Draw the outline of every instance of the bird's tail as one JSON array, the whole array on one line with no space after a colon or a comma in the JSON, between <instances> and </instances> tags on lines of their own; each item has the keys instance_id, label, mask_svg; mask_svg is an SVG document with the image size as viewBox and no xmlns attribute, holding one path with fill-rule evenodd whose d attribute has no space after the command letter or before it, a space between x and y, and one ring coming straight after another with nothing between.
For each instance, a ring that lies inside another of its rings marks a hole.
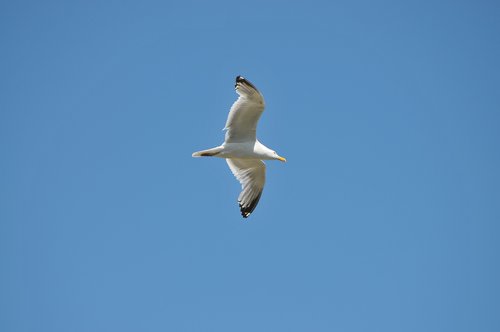
<instances>
[{"instance_id":1,"label":"bird's tail","mask_svg":"<svg viewBox=\"0 0 500 332\"><path fill-rule=\"evenodd\" d=\"M192 155L192 157L208 157L215 156L221 152L224 148L222 146L218 146L218 147L213 148L196 152L195 151Z\"/></svg>"}]
</instances>

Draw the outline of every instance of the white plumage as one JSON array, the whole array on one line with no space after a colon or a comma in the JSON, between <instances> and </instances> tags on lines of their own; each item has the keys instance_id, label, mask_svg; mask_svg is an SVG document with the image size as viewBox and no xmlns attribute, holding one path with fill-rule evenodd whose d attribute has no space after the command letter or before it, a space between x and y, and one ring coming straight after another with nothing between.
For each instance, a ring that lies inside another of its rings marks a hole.
<instances>
[{"instance_id":1,"label":"white plumage","mask_svg":"<svg viewBox=\"0 0 500 332\"><path fill-rule=\"evenodd\" d=\"M263 160L279 160L285 162L285 158L281 157L274 151L266 147L257 140L256 135L257 123L264 110L265 105L263 97L256 87L247 80L237 75L235 87L239 97L230 109L225 128L226 132L224 143L218 147L193 153L193 157L211 156L216 157L225 158L231 171L240 183L242 187L242 191L239 196L238 200L242 216L246 218L251 214L257 205L261 197L265 182L265 174L266 168Z\"/></svg>"},{"instance_id":2,"label":"white plumage","mask_svg":"<svg viewBox=\"0 0 500 332\"><path fill-rule=\"evenodd\" d=\"M249 82L239 75L236 79L235 89L239 96L232 106L228 115L227 121L224 129L227 130L225 139L225 143L231 143L252 142L256 140L256 130L258 121L264 110L265 105L263 97L257 89Z\"/></svg>"}]
</instances>

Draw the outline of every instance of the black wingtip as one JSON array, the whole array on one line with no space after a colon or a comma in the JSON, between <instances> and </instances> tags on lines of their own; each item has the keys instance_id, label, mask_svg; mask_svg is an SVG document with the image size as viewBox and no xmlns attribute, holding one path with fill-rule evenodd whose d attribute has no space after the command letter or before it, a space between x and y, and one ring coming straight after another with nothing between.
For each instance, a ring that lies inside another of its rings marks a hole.
<instances>
[{"instance_id":1,"label":"black wingtip","mask_svg":"<svg viewBox=\"0 0 500 332\"><path fill-rule=\"evenodd\" d=\"M255 207L252 208L248 207L243 207L240 202L240 204L239 205L241 214L244 219L248 218L253 211L253 210Z\"/></svg>"},{"instance_id":2,"label":"black wingtip","mask_svg":"<svg viewBox=\"0 0 500 332\"><path fill-rule=\"evenodd\" d=\"M240 201L239 203L240 211L243 218L248 218L250 215L254 210L259 202L262 195L262 190L258 195L248 206L243 206Z\"/></svg>"},{"instance_id":3,"label":"black wingtip","mask_svg":"<svg viewBox=\"0 0 500 332\"><path fill-rule=\"evenodd\" d=\"M239 82L240 83L245 82L245 80L242 76L238 75L235 80L235 88L237 88Z\"/></svg>"},{"instance_id":4,"label":"black wingtip","mask_svg":"<svg viewBox=\"0 0 500 332\"><path fill-rule=\"evenodd\" d=\"M252 212L251 210L250 212L251 209L243 207L240 203L239 205L241 214L243 218L248 218Z\"/></svg>"},{"instance_id":5,"label":"black wingtip","mask_svg":"<svg viewBox=\"0 0 500 332\"><path fill-rule=\"evenodd\" d=\"M246 84L255 90L257 90L257 88L249 81L242 76L240 75L239 74L236 78L235 83L235 87L239 86L238 85L238 83Z\"/></svg>"}]
</instances>

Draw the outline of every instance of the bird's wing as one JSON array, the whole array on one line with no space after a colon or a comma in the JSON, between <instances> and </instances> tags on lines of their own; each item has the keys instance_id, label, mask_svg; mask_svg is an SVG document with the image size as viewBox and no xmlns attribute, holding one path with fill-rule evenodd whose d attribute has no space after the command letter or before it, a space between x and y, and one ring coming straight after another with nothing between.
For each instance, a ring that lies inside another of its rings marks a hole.
<instances>
[{"instance_id":1,"label":"bird's wing","mask_svg":"<svg viewBox=\"0 0 500 332\"><path fill-rule=\"evenodd\" d=\"M242 190L238 198L241 213L244 218L247 218L253 211L257 205L261 197L265 182L265 175L266 169L265 165L261 160L255 159L248 159L228 158L226 160L230 169L234 175L241 184Z\"/></svg>"},{"instance_id":2,"label":"bird's wing","mask_svg":"<svg viewBox=\"0 0 500 332\"><path fill-rule=\"evenodd\" d=\"M236 143L256 140L256 130L258 121L264 109L265 105L263 97L255 86L241 76L237 76L235 87L236 91L240 96L232 106L228 116L225 128L227 130L225 138L225 143Z\"/></svg>"}]
</instances>

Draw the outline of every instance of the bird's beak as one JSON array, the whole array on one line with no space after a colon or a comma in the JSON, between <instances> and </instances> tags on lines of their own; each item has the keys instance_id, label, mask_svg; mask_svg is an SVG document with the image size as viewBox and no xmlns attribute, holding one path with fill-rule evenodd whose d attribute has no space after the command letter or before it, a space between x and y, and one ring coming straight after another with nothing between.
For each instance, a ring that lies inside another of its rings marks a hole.
<instances>
[{"instance_id":1,"label":"bird's beak","mask_svg":"<svg viewBox=\"0 0 500 332\"><path fill-rule=\"evenodd\" d=\"M279 156L278 155L278 160L280 160L282 162L286 162L287 161L286 158Z\"/></svg>"}]
</instances>

